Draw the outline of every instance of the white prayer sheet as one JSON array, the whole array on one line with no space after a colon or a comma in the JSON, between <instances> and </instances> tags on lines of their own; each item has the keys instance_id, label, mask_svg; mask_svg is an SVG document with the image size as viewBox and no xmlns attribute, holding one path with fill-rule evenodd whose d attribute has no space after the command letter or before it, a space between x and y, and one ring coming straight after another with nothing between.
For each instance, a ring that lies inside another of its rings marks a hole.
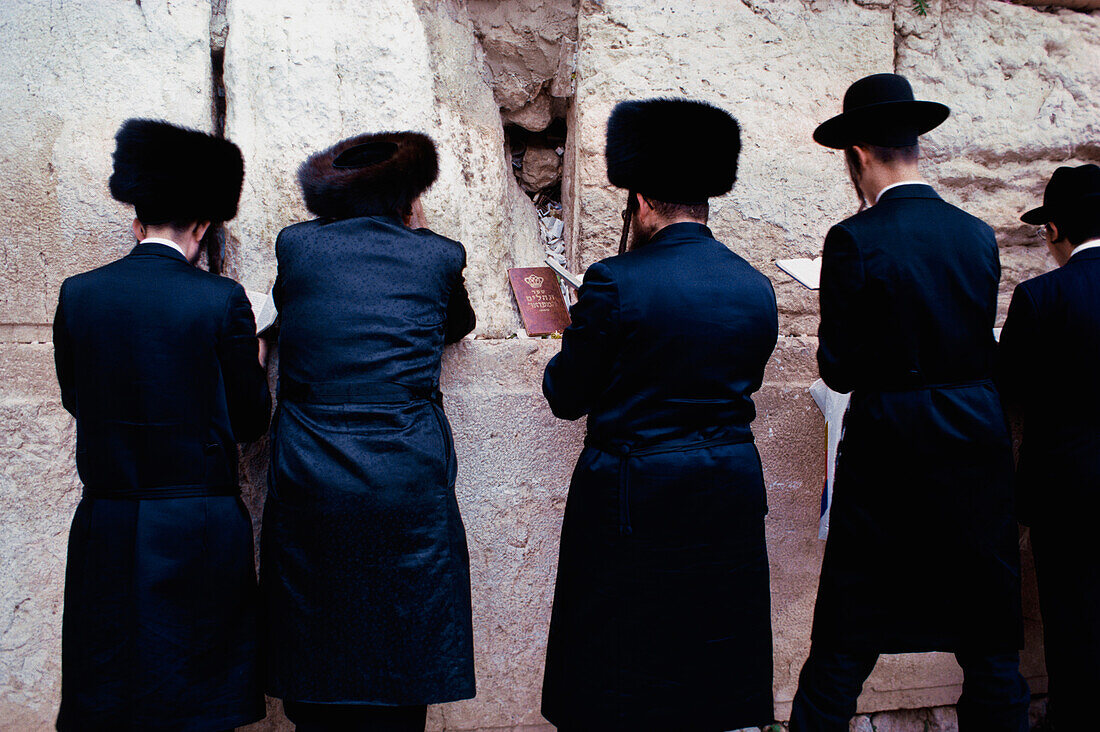
<instances>
[{"instance_id":1,"label":"white prayer sheet","mask_svg":"<svg viewBox=\"0 0 1100 732\"><path fill-rule=\"evenodd\" d=\"M275 322L278 316L278 312L275 306L272 294L249 290L246 289L246 294L252 307L256 325L257 336L269 329Z\"/></svg>"},{"instance_id":2,"label":"white prayer sheet","mask_svg":"<svg viewBox=\"0 0 1100 732\"><path fill-rule=\"evenodd\" d=\"M819 290L822 258L818 257L813 259L805 258L778 260L774 263L782 270L809 289L814 290Z\"/></svg>"}]
</instances>

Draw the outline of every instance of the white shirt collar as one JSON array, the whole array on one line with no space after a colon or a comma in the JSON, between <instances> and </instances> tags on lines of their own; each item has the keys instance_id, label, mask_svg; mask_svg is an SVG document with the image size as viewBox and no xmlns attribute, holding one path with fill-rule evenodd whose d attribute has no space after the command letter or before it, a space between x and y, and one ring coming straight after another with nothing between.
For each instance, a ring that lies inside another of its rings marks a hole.
<instances>
[{"instance_id":1,"label":"white shirt collar","mask_svg":"<svg viewBox=\"0 0 1100 732\"><path fill-rule=\"evenodd\" d=\"M875 204L877 204L883 194L887 191L893 188L905 185L927 185L923 180L906 180L889 185L880 190L876 198Z\"/></svg>"},{"instance_id":2,"label":"white shirt collar","mask_svg":"<svg viewBox=\"0 0 1100 732\"><path fill-rule=\"evenodd\" d=\"M186 254L178 244L171 240L163 238L151 237L142 240L140 243L144 244L147 243L152 243L164 245L176 250L187 259Z\"/></svg>"},{"instance_id":3,"label":"white shirt collar","mask_svg":"<svg viewBox=\"0 0 1100 732\"><path fill-rule=\"evenodd\" d=\"M1080 252L1090 249L1100 247L1100 239L1091 239L1075 247L1070 255L1071 258Z\"/></svg>"}]
</instances>

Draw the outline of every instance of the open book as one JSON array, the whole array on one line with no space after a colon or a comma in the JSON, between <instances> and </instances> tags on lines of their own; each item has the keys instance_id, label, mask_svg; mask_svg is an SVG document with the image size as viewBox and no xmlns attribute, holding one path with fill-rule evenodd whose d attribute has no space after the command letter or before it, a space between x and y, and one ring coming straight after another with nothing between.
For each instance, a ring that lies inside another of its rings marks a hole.
<instances>
[{"instance_id":1,"label":"open book","mask_svg":"<svg viewBox=\"0 0 1100 732\"><path fill-rule=\"evenodd\" d=\"M246 294L251 303L256 323L257 336L263 333L274 325L279 315L274 303L272 294L249 290L246 289Z\"/></svg>"},{"instance_id":2,"label":"open book","mask_svg":"<svg viewBox=\"0 0 1100 732\"><path fill-rule=\"evenodd\" d=\"M803 285L812 290L819 289L822 257L812 258L806 258L779 260L775 262L778 267Z\"/></svg>"}]
</instances>

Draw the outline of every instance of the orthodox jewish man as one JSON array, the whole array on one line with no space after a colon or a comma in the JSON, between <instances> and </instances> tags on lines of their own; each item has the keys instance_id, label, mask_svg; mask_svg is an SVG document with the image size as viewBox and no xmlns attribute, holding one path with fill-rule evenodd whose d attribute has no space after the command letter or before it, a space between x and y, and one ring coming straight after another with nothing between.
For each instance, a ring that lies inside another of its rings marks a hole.
<instances>
[{"instance_id":1,"label":"orthodox jewish man","mask_svg":"<svg viewBox=\"0 0 1100 732\"><path fill-rule=\"evenodd\" d=\"M119 129L109 190L116 199L137 208L132 230L139 242L125 258L63 282L53 328L56 368L64 407L77 419L76 463L84 487L69 537L63 622L62 697L57 730L224 730L262 719L265 709L256 657L256 592L251 519L239 497L236 443L258 439L267 429L271 404L249 302L240 284L196 268L207 227L235 216L244 173L240 150L231 142L160 121L133 119Z\"/></svg>"},{"instance_id":2,"label":"orthodox jewish man","mask_svg":"<svg viewBox=\"0 0 1100 732\"><path fill-rule=\"evenodd\" d=\"M1100 507L1100 385L1095 377L1100 365L1100 166L1058 167L1047 185L1042 206L1024 213L1022 222L1041 225L1039 232L1060 268L1023 283L1015 288L998 351L998 385L1007 405L1022 416L1024 433L1017 473L1018 510L1022 522L1030 525L1031 546L1035 559L1044 632L1044 646L1049 682L1049 717L1059 730L1081 730L1096 726L1095 690L1100 687L1100 558L1095 539L1095 526Z\"/></svg>"},{"instance_id":3,"label":"orthodox jewish man","mask_svg":"<svg viewBox=\"0 0 1100 732\"><path fill-rule=\"evenodd\" d=\"M609 181L629 192L624 230L634 227L629 250L589 267L559 353L547 365L542 389L556 417L573 420L588 414L586 443L574 471L566 507L545 670L542 714L562 730L723 730L767 724L773 720L769 572L764 533L765 489L751 425L756 413L751 395L760 388L765 366L777 342L777 307L770 280L714 238L707 226L709 198L727 193L734 185L740 145L739 123L725 111L697 100L657 99L619 103L608 120L606 154Z\"/></svg>"},{"instance_id":4,"label":"orthodox jewish man","mask_svg":"<svg viewBox=\"0 0 1100 732\"><path fill-rule=\"evenodd\" d=\"M439 389L443 348L469 333L476 324L462 277L467 255L462 244L424 228L419 199L438 176L436 144L419 132L382 132L353 136L309 157L297 171L305 203L316 218L284 228L276 241L278 272L274 293L281 320L279 402L272 432L272 460L262 528L261 589L264 596L267 692L284 700L284 710L300 732L423 731L427 706L475 696L469 563L465 533L455 494L457 464L452 436Z\"/></svg>"},{"instance_id":5,"label":"orthodox jewish man","mask_svg":"<svg viewBox=\"0 0 1100 732\"><path fill-rule=\"evenodd\" d=\"M997 246L991 227L942 200L918 174L918 136L943 123L950 111L943 104L915 100L908 81L895 74L878 74L856 81L845 94L842 113L817 127L813 139L827 147L844 150L862 211L831 228L824 243L820 292L819 369L828 387L852 394L840 444L830 526L819 585L810 654L802 670L792 713L791 730L847 730L862 686L881 653L953 651L964 672L964 684L958 707L960 730L1027 731L1029 691L1017 668L1022 637L1016 521L1013 513L1011 445L997 390L993 386L994 324L1000 270Z\"/></svg>"}]
</instances>

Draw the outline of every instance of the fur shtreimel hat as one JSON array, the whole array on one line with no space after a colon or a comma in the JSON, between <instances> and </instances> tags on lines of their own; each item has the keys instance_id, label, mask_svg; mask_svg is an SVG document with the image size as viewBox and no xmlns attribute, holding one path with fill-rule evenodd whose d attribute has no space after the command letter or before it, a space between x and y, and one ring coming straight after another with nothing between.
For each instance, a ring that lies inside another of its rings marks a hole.
<instances>
[{"instance_id":1,"label":"fur shtreimel hat","mask_svg":"<svg viewBox=\"0 0 1100 732\"><path fill-rule=\"evenodd\" d=\"M180 223L198 221L222 222L231 220L236 215L244 174L243 158L238 147L230 141L160 120L144 119L128 119L115 135L114 169L109 181L110 192L116 200L135 206L137 218L147 224Z\"/></svg>"},{"instance_id":2,"label":"fur shtreimel hat","mask_svg":"<svg viewBox=\"0 0 1100 732\"><path fill-rule=\"evenodd\" d=\"M318 217L338 219L379 215L403 215L412 202L433 184L438 174L438 160L435 146L430 137L417 132L382 132L351 137L309 157L298 169L298 178L307 208Z\"/></svg>"},{"instance_id":3,"label":"fur shtreimel hat","mask_svg":"<svg viewBox=\"0 0 1100 732\"><path fill-rule=\"evenodd\" d=\"M739 123L726 111L702 101L663 98L618 103L608 119L605 153L609 180L612 184L664 202L686 204L697 204L730 191L735 183L740 143Z\"/></svg>"}]
</instances>

